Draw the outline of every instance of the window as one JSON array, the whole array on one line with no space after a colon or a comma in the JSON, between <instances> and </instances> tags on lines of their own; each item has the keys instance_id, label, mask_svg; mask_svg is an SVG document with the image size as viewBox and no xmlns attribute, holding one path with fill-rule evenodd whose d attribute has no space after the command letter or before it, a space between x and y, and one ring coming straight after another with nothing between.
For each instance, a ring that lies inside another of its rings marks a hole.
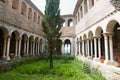
<instances>
[{"instance_id":1,"label":"window","mask_svg":"<svg viewBox=\"0 0 120 80\"><path fill-rule=\"evenodd\" d=\"M5 0L0 0L1 2L5 3Z\"/></svg>"},{"instance_id":2,"label":"window","mask_svg":"<svg viewBox=\"0 0 120 80\"><path fill-rule=\"evenodd\" d=\"M84 13L86 14L88 12L87 1L88 0L85 0L84 3Z\"/></svg>"},{"instance_id":3,"label":"window","mask_svg":"<svg viewBox=\"0 0 120 80\"><path fill-rule=\"evenodd\" d=\"M19 0L13 0L12 4L12 8L16 10L18 10L19 6Z\"/></svg>"},{"instance_id":4,"label":"window","mask_svg":"<svg viewBox=\"0 0 120 80\"><path fill-rule=\"evenodd\" d=\"M38 16L38 24L40 24L40 16Z\"/></svg>"},{"instance_id":5,"label":"window","mask_svg":"<svg viewBox=\"0 0 120 80\"><path fill-rule=\"evenodd\" d=\"M28 15L28 19L32 19L32 10L33 9L29 8Z\"/></svg>"},{"instance_id":6,"label":"window","mask_svg":"<svg viewBox=\"0 0 120 80\"><path fill-rule=\"evenodd\" d=\"M34 16L33 21L36 22L37 16L36 12L34 12Z\"/></svg>"},{"instance_id":7,"label":"window","mask_svg":"<svg viewBox=\"0 0 120 80\"><path fill-rule=\"evenodd\" d=\"M21 13L22 15L26 16L27 8L26 4L23 2L22 1Z\"/></svg>"},{"instance_id":8,"label":"window","mask_svg":"<svg viewBox=\"0 0 120 80\"><path fill-rule=\"evenodd\" d=\"M81 19L83 16L83 9L81 5L80 10Z\"/></svg>"},{"instance_id":9,"label":"window","mask_svg":"<svg viewBox=\"0 0 120 80\"><path fill-rule=\"evenodd\" d=\"M71 19L68 20L68 25L69 27L73 26L73 20Z\"/></svg>"}]
</instances>

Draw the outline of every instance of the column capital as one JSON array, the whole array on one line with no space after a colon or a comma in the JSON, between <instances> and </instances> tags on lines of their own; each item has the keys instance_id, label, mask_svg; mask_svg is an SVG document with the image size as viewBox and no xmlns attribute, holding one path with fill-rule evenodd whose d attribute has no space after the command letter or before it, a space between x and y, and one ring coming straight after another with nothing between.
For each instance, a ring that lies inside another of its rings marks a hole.
<instances>
[{"instance_id":1,"label":"column capital","mask_svg":"<svg viewBox=\"0 0 120 80\"><path fill-rule=\"evenodd\" d=\"M107 32L102 34L104 35L102 36L107 37L111 35L112 37L113 33L114 32Z\"/></svg>"}]
</instances>

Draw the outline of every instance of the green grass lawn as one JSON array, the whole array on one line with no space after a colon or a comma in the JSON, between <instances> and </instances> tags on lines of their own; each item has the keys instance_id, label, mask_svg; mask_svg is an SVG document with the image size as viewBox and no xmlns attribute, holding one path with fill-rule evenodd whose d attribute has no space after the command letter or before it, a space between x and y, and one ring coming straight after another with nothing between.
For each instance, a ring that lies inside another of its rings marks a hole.
<instances>
[{"instance_id":1,"label":"green grass lawn","mask_svg":"<svg viewBox=\"0 0 120 80\"><path fill-rule=\"evenodd\" d=\"M46 58L42 58L38 60L39 59L35 60L30 61L32 60L30 60L25 63L21 65L17 65L17 67L12 70L8 72L4 72L0 73L0 80L106 80L95 70L90 70L89 66L86 65L76 59L63 57L62 58L58 57L60 58L54 58L54 67L53 69L49 69L49 60Z\"/></svg>"}]
</instances>

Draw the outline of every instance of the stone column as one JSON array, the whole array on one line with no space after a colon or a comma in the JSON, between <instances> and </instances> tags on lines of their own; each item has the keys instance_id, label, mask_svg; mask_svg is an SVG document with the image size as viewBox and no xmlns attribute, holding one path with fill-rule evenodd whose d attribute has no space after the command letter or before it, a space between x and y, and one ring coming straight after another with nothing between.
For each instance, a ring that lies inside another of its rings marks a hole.
<instances>
[{"instance_id":1,"label":"stone column","mask_svg":"<svg viewBox=\"0 0 120 80\"><path fill-rule=\"evenodd\" d=\"M79 54L81 54L81 51L80 53L81 49L80 42L79 43Z\"/></svg>"},{"instance_id":2,"label":"stone column","mask_svg":"<svg viewBox=\"0 0 120 80\"><path fill-rule=\"evenodd\" d=\"M93 57L93 42L91 38L91 57Z\"/></svg>"},{"instance_id":3,"label":"stone column","mask_svg":"<svg viewBox=\"0 0 120 80\"><path fill-rule=\"evenodd\" d=\"M109 53L108 48L108 36L104 34L104 38L105 46L105 60L108 61L108 51Z\"/></svg>"},{"instance_id":4,"label":"stone column","mask_svg":"<svg viewBox=\"0 0 120 80\"><path fill-rule=\"evenodd\" d=\"M95 56L95 60L97 57L97 41L95 37L94 40L94 44Z\"/></svg>"},{"instance_id":5,"label":"stone column","mask_svg":"<svg viewBox=\"0 0 120 80\"><path fill-rule=\"evenodd\" d=\"M35 41L33 41L33 54L35 57Z\"/></svg>"},{"instance_id":6,"label":"stone column","mask_svg":"<svg viewBox=\"0 0 120 80\"><path fill-rule=\"evenodd\" d=\"M82 41L83 47L83 56L85 56L85 50L84 47L85 49L84 41Z\"/></svg>"},{"instance_id":7,"label":"stone column","mask_svg":"<svg viewBox=\"0 0 120 80\"><path fill-rule=\"evenodd\" d=\"M62 44L62 54L66 53L64 51L64 41Z\"/></svg>"},{"instance_id":8,"label":"stone column","mask_svg":"<svg viewBox=\"0 0 120 80\"><path fill-rule=\"evenodd\" d=\"M39 53L40 49L40 43L38 41L38 55L40 55L40 51Z\"/></svg>"},{"instance_id":9,"label":"stone column","mask_svg":"<svg viewBox=\"0 0 120 80\"><path fill-rule=\"evenodd\" d=\"M88 57L90 57L90 53L89 50L90 52L89 47L89 40L87 40L88 47L87 45L88 49L88 53L87 51L88 54Z\"/></svg>"},{"instance_id":10,"label":"stone column","mask_svg":"<svg viewBox=\"0 0 120 80\"><path fill-rule=\"evenodd\" d=\"M110 60L113 61L113 44L112 39L112 35L109 35L109 40L110 52Z\"/></svg>"},{"instance_id":11,"label":"stone column","mask_svg":"<svg viewBox=\"0 0 120 80\"><path fill-rule=\"evenodd\" d=\"M32 55L32 39L30 43L31 44L30 47L31 51L30 49L30 55Z\"/></svg>"},{"instance_id":12,"label":"stone column","mask_svg":"<svg viewBox=\"0 0 120 80\"><path fill-rule=\"evenodd\" d=\"M24 40L24 52L26 55L26 40Z\"/></svg>"},{"instance_id":13,"label":"stone column","mask_svg":"<svg viewBox=\"0 0 120 80\"><path fill-rule=\"evenodd\" d=\"M18 54L19 59L21 59L21 54L20 56L21 50L21 41L22 39L20 37L19 42Z\"/></svg>"},{"instance_id":14,"label":"stone column","mask_svg":"<svg viewBox=\"0 0 120 80\"><path fill-rule=\"evenodd\" d=\"M6 55L8 61L9 59L10 61L9 53L10 47L10 43L11 37L9 36L7 40L7 57Z\"/></svg>"},{"instance_id":15,"label":"stone column","mask_svg":"<svg viewBox=\"0 0 120 80\"><path fill-rule=\"evenodd\" d=\"M6 49L7 39L8 38L4 37L4 45L3 56L4 60L6 56Z\"/></svg>"},{"instance_id":16,"label":"stone column","mask_svg":"<svg viewBox=\"0 0 120 80\"><path fill-rule=\"evenodd\" d=\"M29 56L29 38L27 41L27 56Z\"/></svg>"},{"instance_id":17,"label":"stone column","mask_svg":"<svg viewBox=\"0 0 120 80\"><path fill-rule=\"evenodd\" d=\"M98 38L98 48L99 52L98 50L99 54L99 60L101 56L101 43L100 39L102 38Z\"/></svg>"},{"instance_id":18,"label":"stone column","mask_svg":"<svg viewBox=\"0 0 120 80\"><path fill-rule=\"evenodd\" d=\"M18 55L18 39L16 39L16 44L15 53L15 57L19 56Z\"/></svg>"}]
</instances>

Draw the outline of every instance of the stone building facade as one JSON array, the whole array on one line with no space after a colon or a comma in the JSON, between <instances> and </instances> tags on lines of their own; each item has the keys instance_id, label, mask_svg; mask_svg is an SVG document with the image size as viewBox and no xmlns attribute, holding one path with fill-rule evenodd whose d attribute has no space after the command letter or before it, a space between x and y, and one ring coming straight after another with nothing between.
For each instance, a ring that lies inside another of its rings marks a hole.
<instances>
[{"instance_id":1,"label":"stone building facade","mask_svg":"<svg viewBox=\"0 0 120 80\"><path fill-rule=\"evenodd\" d=\"M120 68L116 67L115 66L116 62L114 60L116 56L120 59L120 17L120 1L118 0L78 0L75 8L73 14L67 15L63 15L61 16L63 20L63 26L60 31L62 32L62 37L61 35L60 41L63 43L59 47L60 54L69 54L77 57L87 63L92 67L96 68L101 71L101 73L105 76L107 80L119 80L120 78ZM11 60L11 59L20 58L24 56L31 56L40 55L43 53L44 49L44 39L41 24L43 17L44 19L44 14L29 0L0 0L0 52L0 59ZM102 57L104 57L104 63L100 63L101 56Z\"/></svg>"},{"instance_id":2,"label":"stone building facade","mask_svg":"<svg viewBox=\"0 0 120 80\"><path fill-rule=\"evenodd\" d=\"M42 45L44 37L43 39L42 35L43 35L41 24L42 20L44 16L40 10L36 7L34 5L30 0L0 0L0 59L4 59L9 60L15 58L20 58L24 55L23 54L27 56L36 55L40 55L43 51L43 47L42 49L43 43Z\"/></svg>"},{"instance_id":3,"label":"stone building facade","mask_svg":"<svg viewBox=\"0 0 120 80\"><path fill-rule=\"evenodd\" d=\"M120 1L118 0L78 0L78 2L74 11L74 14L76 17L77 22L75 26L75 33L76 37L75 38L76 46L75 51L77 56L79 54L78 58L84 61L90 65L92 67L96 68L101 71L104 76L105 76L107 80L119 80L120 78L120 68L114 66L118 63L116 61L115 63L116 56L118 61L120 60L120 22L120 6L119 8ZM102 63L100 63L101 58L104 58L104 62Z\"/></svg>"}]
</instances>

